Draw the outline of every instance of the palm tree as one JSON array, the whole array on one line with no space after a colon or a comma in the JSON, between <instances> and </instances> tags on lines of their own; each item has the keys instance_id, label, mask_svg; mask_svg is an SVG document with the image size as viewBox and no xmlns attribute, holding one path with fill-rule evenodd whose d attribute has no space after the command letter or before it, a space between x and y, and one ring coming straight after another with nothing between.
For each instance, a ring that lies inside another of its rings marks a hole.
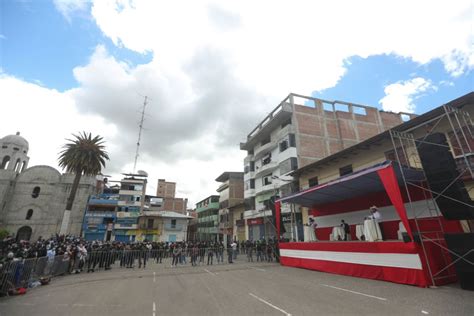
<instances>
[{"instance_id":1,"label":"palm tree","mask_svg":"<svg viewBox=\"0 0 474 316\"><path fill-rule=\"evenodd\" d=\"M66 170L66 172L75 174L73 184L67 202L66 207L61 226L60 234L66 234L68 230L70 214L80 181L82 175L96 175L100 173L103 167L105 167L105 161L109 159L107 152L103 149L105 148L103 138L99 136L92 137L91 133L82 132L77 135L73 135L75 139L66 139L70 142L64 145L59 157L59 166Z\"/></svg>"}]
</instances>

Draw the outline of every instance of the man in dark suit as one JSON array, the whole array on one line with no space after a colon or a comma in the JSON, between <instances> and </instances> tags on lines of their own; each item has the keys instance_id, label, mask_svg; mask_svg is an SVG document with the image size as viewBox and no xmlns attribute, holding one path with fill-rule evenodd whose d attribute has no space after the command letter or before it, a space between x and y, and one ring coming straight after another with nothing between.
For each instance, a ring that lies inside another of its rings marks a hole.
<instances>
[{"instance_id":1,"label":"man in dark suit","mask_svg":"<svg viewBox=\"0 0 474 316\"><path fill-rule=\"evenodd\" d=\"M342 220L341 221L341 225L339 225L343 228L344 232L344 239L342 240L346 241L349 240L350 234L350 225L344 222L346 221Z\"/></svg>"}]
</instances>

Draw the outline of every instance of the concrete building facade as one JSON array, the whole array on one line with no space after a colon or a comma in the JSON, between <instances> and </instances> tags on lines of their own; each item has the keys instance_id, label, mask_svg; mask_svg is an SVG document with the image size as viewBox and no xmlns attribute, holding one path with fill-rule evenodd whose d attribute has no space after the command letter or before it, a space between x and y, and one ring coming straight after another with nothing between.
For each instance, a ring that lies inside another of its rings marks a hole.
<instances>
[{"instance_id":1,"label":"concrete building facade","mask_svg":"<svg viewBox=\"0 0 474 316\"><path fill-rule=\"evenodd\" d=\"M145 208L145 196L147 180L147 176L145 172L138 174L124 174L125 177L120 182L119 200L117 204L118 209L116 222L114 227L115 229L115 240L125 242L132 242L139 239L136 237L142 235L142 233L139 229L138 224L138 218Z\"/></svg>"},{"instance_id":2,"label":"concrete building facade","mask_svg":"<svg viewBox=\"0 0 474 316\"><path fill-rule=\"evenodd\" d=\"M169 182L164 179L158 179L158 184L156 196L158 197L165 198L175 198L176 184L175 182Z\"/></svg>"},{"instance_id":3,"label":"concrete building facade","mask_svg":"<svg viewBox=\"0 0 474 316\"><path fill-rule=\"evenodd\" d=\"M219 222L219 195L211 195L196 204L197 222L198 220L197 236L197 240L202 241L217 241L219 236L219 230L218 232Z\"/></svg>"},{"instance_id":4,"label":"concrete building facade","mask_svg":"<svg viewBox=\"0 0 474 316\"><path fill-rule=\"evenodd\" d=\"M41 236L47 238L59 231L67 199L72 186L74 175L70 174L62 174L54 168L49 166L35 166L28 168L29 157L27 156L30 144L18 133L14 135L10 135L0 139L0 225L19 239L34 240ZM79 185L70 218L69 234L80 235L87 202L90 195L96 192L97 181L95 177L89 177L83 176Z\"/></svg>"},{"instance_id":5,"label":"concrete building facade","mask_svg":"<svg viewBox=\"0 0 474 316\"><path fill-rule=\"evenodd\" d=\"M270 197L278 195L284 195L296 189L299 185L286 176L291 172L360 142L412 118L414 114L385 112L373 107L338 101L330 101L294 94L290 94L259 124L248 135L246 141L240 144L240 149L248 152L244 160L244 175L245 187L244 194L246 207L245 218L249 227L249 238L256 239L274 237L274 228L271 222ZM282 209L283 213L290 211Z\"/></svg>"},{"instance_id":6,"label":"concrete building facade","mask_svg":"<svg viewBox=\"0 0 474 316\"><path fill-rule=\"evenodd\" d=\"M223 172L215 181L222 183L217 190L219 194L219 239L226 243L234 238L234 220L233 207L243 203L244 199L244 191L243 172Z\"/></svg>"},{"instance_id":7,"label":"concrete building facade","mask_svg":"<svg viewBox=\"0 0 474 316\"><path fill-rule=\"evenodd\" d=\"M83 237L87 240L96 240L111 241L115 240L115 225L117 217L117 211L119 198L118 189L115 193L108 190L104 190L107 192L90 196L84 218L83 227Z\"/></svg>"}]
</instances>

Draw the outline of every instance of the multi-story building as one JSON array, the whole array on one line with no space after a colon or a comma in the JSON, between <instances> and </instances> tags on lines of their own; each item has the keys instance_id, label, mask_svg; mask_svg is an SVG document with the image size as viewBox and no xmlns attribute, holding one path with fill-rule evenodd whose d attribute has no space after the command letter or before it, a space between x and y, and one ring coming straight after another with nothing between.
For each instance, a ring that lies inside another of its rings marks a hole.
<instances>
[{"instance_id":1,"label":"multi-story building","mask_svg":"<svg viewBox=\"0 0 474 316\"><path fill-rule=\"evenodd\" d=\"M166 198L174 198L175 196L176 187L176 183L167 181L164 179L158 179L158 186L156 195L157 197Z\"/></svg>"},{"instance_id":2,"label":"multi-story building","mask_svg":"<svg viewBox=\"0 0 474 316\"><path fill-rule=\"evenodd\" d=\"M169 211L163 211L160 215L163 221L163 226L161 238L161 241L175 242L186 241L187 236L188 222L192 217L187 215L175 212Z\"/></svg>"},{"instance_id":3,"label":"multi-story building","mask_svg":"<svg viewBox=\"0 0 474 316\"><path fill-rule=\"evenodd\" d=\"M197 214L194 213L196 212L189 213L188 211L188 216L193 217L189 220L187 230L187 239L185 240L189 241L194 242L198 240L198 223Z\"/></svg>"},{"instance_id":4,"label":"multi-story building","mask_svg":"<svg viewBox=\"0 0 474 316\"><path fill-rule=\"evenodd\" d=\"M244 160L244 173L245 189L244 193L246 206L245 218L249 227L249 238L256 239L274 236L274 226L271 220L270 197L278 195L285 195L294 190L298 185L285 176L293 171L358 143L401 123L415 115L404 113L395 113L380 111L376 108L340 101L328 101L294 94L290 94L256 127L249 133L245 142L240 145L241 150L247 151L247 155ZM290 211L283 209L283 213Z\"/></svg>"},{"instance_id":5,"label":"multi-story building","mask_svg":"<svg viewBox=\"0 0 474 316\"><path fill-rule=\"evenodd\" d=\"M186 214L187 209L187 205L188 199L186 198L178 198L175 196L176 186L176 182L169 182L164 179L158 179L158 185L156 197L162 199L162 206L160 210L172 211L184 214Z\"/></svg>"},{"instance_id":6,"label":"multi-story building","mask_svg":"<svg viewBox=\"0 0 474 316\"><path fill-rule=\"evenodd\" d=\"M244 189L243 176L243 172L223 172L215 181L222 183L217 190L219 194L219 239L226 243L232 239L234 235L234 218L232 208L237 205L242 204L244 197L243 193Z\"/></svg>"},{"instance_id":7,"label":"multi-story building","mask_svg":"<svg viewBox=\"0 0 474 316\"><path fill-rule=\"evenodd\" d=\"M145 208L145 196L147 180L147 175L144 171L137 174L124 174L125 178L120 181L120 186L117 216L115 227L115 240L119 241L128 242L137 240L137 235L141 236L143 234L139 231L138 224L138 218Z\"/></svg>"},{"instance_id":8,"label":"multi-story building","mask_svg":"<svg viewBox=\"0 0 474 316\"><path fill-rule=\"evenodd\" d=\"M219 220L219 195L212 195L202 200L196 204L196 210L198 218L198 222L197 239L201 241L217 241L219 234L218 230Z\"/></svg>"},{"instance_id":9,"label":"multi-story building","mask_svg":"<svg viewBox=\"0 0 474 316\"><path fill-rule=\"evenodd\" d=\"M244 241L249 239L248 236L248 232L246 222L244 218L245 208L245 204L243 201L239 204L236 204L230 207L229 208L229 212L232 214L233 218L233 240L240 241Z\"/></svg>"},{"instance_id":10,"label":"multi-story building","mask_svg":"<svg viewBox=\"0 0 474 316\"><path fill-rule=\"evenodd\" d=\"M119 197L118 190L115 191L106 189L104 193L90 196L84 217L83 228L83 237L87 240L97 240L110 241L115 239L114 229L117 213L117 208Z\"/></svg>"},{"instance_id":11,"label":"multi-story building","mask_svg":"<svg viewBox=\"0 0 474 316\"><path fill-rule=\"evenodd\" d=\"M169 211L146 211L141 215L139 216L138 225L139 231L137 235L137 240L143 241L144 240L150 241L167 242L186 241L188 222L191 217L180 213Z\"/></svg>"}]
</instances>

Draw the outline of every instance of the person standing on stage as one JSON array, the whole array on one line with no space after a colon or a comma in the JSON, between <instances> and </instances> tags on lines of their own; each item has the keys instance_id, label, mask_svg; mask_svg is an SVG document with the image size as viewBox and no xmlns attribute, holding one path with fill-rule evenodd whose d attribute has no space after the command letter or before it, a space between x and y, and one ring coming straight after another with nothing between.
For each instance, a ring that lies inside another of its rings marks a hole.
<instances>
[{"instance_id":1,"label":"person standing on stage","mask_svg":"<svg viewBox=\"0 0 474 316\"><path fill-rule=\"evenodd\" d=\"M343 228L344 232L344 236L343 240L345 241L350 240L350 225L344 222L346 221L342 220L341 221L341 225L339 225Z\"/></svg>"},{"instance_id":2,"label":"person standing on stage","mask_svg":"<svg viewBox=\"0 0 474 316\"><path fill-rule=\"evenodd\" d=\"M315 218L311 217L309 219L309 223L307 224L308 228L307 233L308 231L308 242L312 242L317 241L315 233L315 230L317 226L317 224L314 219Z\"/></svg>"},{"instance_id":3,"label":"person standing on stage","mask_svg":"<svg viewBox=\"0 0 474 316\"><path fill-rule=\"evenodd\" d=\"M379 239L383 240L384 239L383 236L384 236L383 227L381 224L382 220L382 216L380 212L376 206L375 205L370 208L371 214L369 217L371 219L375 220L378 225L380 229L381 234L381 238Z\"/></svg>"}]
</instances>

